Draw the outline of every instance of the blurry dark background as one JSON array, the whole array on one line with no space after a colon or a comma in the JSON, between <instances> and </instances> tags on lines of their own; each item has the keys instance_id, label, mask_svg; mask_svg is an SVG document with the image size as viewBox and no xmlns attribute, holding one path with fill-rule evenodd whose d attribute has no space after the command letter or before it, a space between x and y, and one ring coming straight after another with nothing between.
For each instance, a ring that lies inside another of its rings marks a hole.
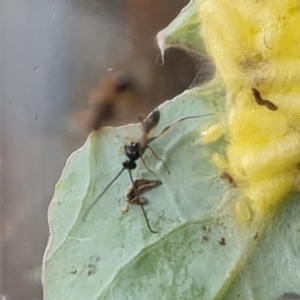
<instances>
[{"instance_id":1,"label":"blurry dark background","mask_svg":"<svg viewBox=\"0 0 300 300\"><path fill-rule=\"evenodd\" d=\"M0 0L0 7L0 300L42 299L42 290L40 276L42 257L48 238L47 208L53 194L54 188L69 155L84 143L85 138L68 129L68 120L73 111L84 106L88 91L96 85L105 71L116 64L120 63L134 52L142 53L150 60L156 80L152 83L150 96L161 101L169 99L189 87L199 69L195 67L193 60L185 53L179 50L171 49L166 52L165 63L162 67L154 62L159 52L154 41L156 33L168 24L188 2L187 0L13 0Z\"/></svg>"}]
</instances>

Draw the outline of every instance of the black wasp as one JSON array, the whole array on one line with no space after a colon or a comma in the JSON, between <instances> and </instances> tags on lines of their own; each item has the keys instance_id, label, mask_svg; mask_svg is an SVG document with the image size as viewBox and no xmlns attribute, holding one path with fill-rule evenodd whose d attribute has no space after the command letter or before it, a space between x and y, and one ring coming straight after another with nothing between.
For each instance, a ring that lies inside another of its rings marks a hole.
<instances>
[{"instance_id":1,"label":"black wasp","mask_svg":"<svg viewBox=\"0 0 300 300\"><path fill-rule=\"evenodd\" d=\"M137 166L136 160L140 159L147 170L154 174L157 179L157 177L153 171L149 169L142 156L148 148L152 153L154 157L163 163L169 174L169 171L164 161L157 156L155 152L150 146L149 144L164 134L174 125L184 120L189 119L202 117L206 116L210 116L212 114L199 115L184 117L177 120L165 128L156 136L149 137L149 133L157 126L160 120L160 113L158 109L154 109L144 120L140 115L139 117L142 127L142 133L139 137L135 139L128 145L124 145L124 151L127 158L122 164L122 168L119 172L111 181L97 198L95 199L86 212L83 218L84 220L91 210L100 199L123 172L124 170L128 170L129 176L136 196L138 200L137 203L140 204L149 230L153 233L157 233L156 231L152 230L147 217L146 213L144 209L144 201L140 199L140 194L137 188L134 183L132 172Z\"/></svg>"}]
</instances>

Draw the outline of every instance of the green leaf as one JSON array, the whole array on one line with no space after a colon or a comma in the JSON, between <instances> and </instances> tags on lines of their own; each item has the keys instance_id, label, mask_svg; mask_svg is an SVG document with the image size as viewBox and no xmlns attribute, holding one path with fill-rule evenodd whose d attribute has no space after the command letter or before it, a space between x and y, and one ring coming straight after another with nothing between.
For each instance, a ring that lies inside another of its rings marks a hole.
<instances>
[{"instance_id":1,"label":"green leaf","mask_svg":"<svg viewBox=\"0 0 300 300\"><path fill-rule=\"evenodd\" d=\"M49 222L51 234L44 258L43 283L45 300L155 299L186 300L237 299L250 300L254 299L273 300L288 292L300 293L300 218L299 193L295 192L286 197L281 209L259 222L251 219L253 213L244 207L250 221L242 223L237 221L235 209L239 199L239 191L218 176L220 172L211 161L212 153L222 152L226 144L226 139L204 146L199 140L201 130L220 121L225 101L225 91L221 83L215 79L213 84L188 91L161 106L161 120L155 134L178 118L185 116L213 112L213 116L185 121L172 127L165 135L154 141L152 145L158 156L164 159L171 173L167 173L162 163L158 161L147 151L144 157L148 165L158 176L164 184L144 194L150 203L145 206L151 225L159 234L150 234L140 208L137 204L123 215L119 212L125 205L125 195L131 184L125 171L93 208L84 222L82 217L108 183L120 170L125 157L119 151L121 145L118 136L138 137L140 133L140 125L104 129L97 133L92 133L84 146L70 157L56 188L49 210ZM166 28L160 36L166 46L179 45L196 52L205 52L204 40L198 35L201 25L197 23L197 1L192 1L179 17ZM156 179L139 162L133 178Z\"/></svg>"},{"instance_id":2,"label":"green leaf","mask_svg":"<svg viewBox=\"0 0 300 300\"><path fill-rule=\"evenodd\" d=\"M64 299L204 299L273 299L287 291L299 291L299 273L300 237L299 204L296 198L269 224L266 231L255 226L243 226L236 222L232 210L236 191L218 177L218 171L210 161L211 153L219 148L219 142L208 146L199 144L199 130L212 121L207 118L188 120L175 126L161 138L153 142L153 147L159 156L165 160L172 174L168 175L162 164L158 162L147 152L144 159L163 181L163 185L145 194L150 203L146 207L151 224L160 233L150 234L139 206L133 206L126 215L119 212L125 205L124 198L130 183L128 175L124 173L95 206L84 223L82 219L83 213L120 169L124 156L119 153L116 135L137 137L139 133L139 125L116 128L106 128L101 132L91 135L84 147L71 156L56 187L55 193L49 209L49 221L52 234L45 257L43 280L45 300ZM204 89L191 90L160 107L162 116L157 132L181 116L207 113L211 104L222 95L222 88L213 91ZM140 178L153 178L140 163L133 177Z\"/></svg>"},{"instance_id":3,"label":"green leaf","mask_svg":"<svg viewBox=\"0 0 300 300\"><path fill-rule=\"evenodd\" d=\"M300 196L298 192L294 192L287 197L288 203L276 215L269 219L264 221L267 225L266 229L258 232L259 237L251 254L248 258L247 264L245 264L224 298L225 299L268 299L272 300L277 298L287 292L300 292L300 276L299 272L300 266L300 222L299 218L300 210L299 200ZM291 299L297 299L296 297Z\"/></svg>"},{"instance_id":4,"label":"green leaf","mask_svg":"<svg viewBox=\"0 0 300 300\"><path fill-rule=\"evenodd\" d=\"M201 23L199 19L199 12L200 1L196 0L192 0L170 24L164 29L157 34L157 41L162 53L169 47L175 47L182 48L192 53L203 54L207 54L204 38L200 35L201 27Z\"/></svg>"},{"instance_id":5,"label":"green leaf","mask_svg":"<svg viewBox=\"0 0 300 300\"><path fill-rule=\"evenodd\" d=\"M175 126L152 145L158 155L166 161L171 173L167 173L162 164L154 159L149 152L144 156L149 166L156 172L163 182L162 186L145 194L150 203L146 207L152 227L159 231L157 235L149 233L139 206L133 206L125 216L119 212L124 206L124 196L130 184L128 174L123 174L119 179L95 206L84 223L82 216L88 207L120 169L124 156L119 153L119 148L116 142L116 135L137 137L139 126L122 127L117 129L107 128L101 132L91 135L84 147L71 156L56 187L55 193L49 209L49 219L52 235L45 258L43 281L45 300L56 299L112 299L124 299L124 295L131 295L130 299L157 299L163 298L170 299L194 299L200 295L212 297L220 292L229 269L235 269L244 247L237 247L235 225L222 214L216 214L216 209L226 194L227 185L218 178L216 169L209 160L210 154L216 145L204 146L199 143L199 129L202 123L208 123L208 117L185 121ZM207 113L214 97L221 93L218 89L213 92L199 89L187 92L162 106L161 110L161 122L157 128L157 132L181 116ZM152 178L140 162L133 177L142 178ZM223 264L223 271L212 267ZM223 237L226 245L219 245ZM211 277L214 277L214 284L210 285ZM205 231L204 227L210 228L209 232Z\"/></svg>"}]
</instances>

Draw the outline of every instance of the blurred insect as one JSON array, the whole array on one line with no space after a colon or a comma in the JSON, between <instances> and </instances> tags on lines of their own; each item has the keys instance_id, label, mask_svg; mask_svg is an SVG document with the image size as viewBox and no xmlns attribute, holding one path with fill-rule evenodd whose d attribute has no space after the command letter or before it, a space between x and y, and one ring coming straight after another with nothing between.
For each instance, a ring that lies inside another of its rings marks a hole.
<instances>
[{"instance_id":1,"label":"blurred insect","mask_svg":"<svg viewBox=\"0 0 300 300\"><path fill-rule=\"evenodd\" d=\"M265 106L270 110L274 111L278 109L278 107L270 101L262 98L260 93L257 89L253 88L251 90L257 104L260 105Z\"/></svg>"},{"instance_id":2,"label":"blurred insect","mask_svg":"<svg viewBox=\"0 0 300 300\"><path fill-rule=\"evenodd\" d=\"M195 64L201 66L201 70L197 76L197 80L192 84L199 84L209 77L211 73L208 60L201 57L193 57L193 59L182 50L169 49L166 55L166 63L162 66L155 64L157 54L145 48L125 54L122 52L116 54L115 49L108 49L106 61L114 67L104 73L100 81L92 90L88 89L88 94L84 95L88 100L84 108L71 115L69 124L71 129L78 133L81 132L85 134L89 133L93 130L98 130L105 126L118 126L133 122L138 114L147 113L151 111L165 101L165 99L170 99L184 91L189 86L196 74Z\"/></svg>"},{"instance_id":3,"label":"blurred insect","mask_svg":"<svg viewBox=\"0 0 300 300\"><path fill-rule=\"evenodd\" d=\"M149 96L154 78L153 61L145 55L139 54L134 54L131 58L127 58L123 63L120 63L118 67L109 69L102 77L98 85L89 92L88 97L88 104L86 108L72 115L72 123L88 134L93 130L97 130L104 126L116 126L130 122L141 112L147 112L151 111L163 101L154 97L150 98Z\"/></svg>"},{"instance_id":4,"label":"blurred insect","mask_svg":"<svg viewBox=\"0 0 300 300\"><path fill-rule=\"evenodd\" d=\"M75 117L78 122L85 131L89 132L93 130L97 130L101 127L109 124L109 121L115 118L122 119L120 115L128 107L132 106L137 101L138 93L135 78L125 71L120 71L118 72L108 72L102 79L99 84L99 86L92 90L89 96L88 108L75 114Z\"/></svg>"},{"instance_id":5,"label":"blurred insect","mask_svg":"<svg viewBox=\"0 0 300 300\"><path fill-rule=\"evenodd\" d=\"M83 217L84 221L91 210L99 200L119 177L123 172L124 170L128 170L129 175L136 198L136 202L140 203L150 232L155 233L150 227L144 207L143 202L140 198L140 194L135 184L132 176L132 172L137 166L136 161L140 159L147 170L153 174L159 180L156 175L153 171L149 169L146 163L142 157L146 150L149 149L155 158L163 163L168 173L170 173L164 161L156 155L155 151L149 146L149 144L167 132L171 127L180 122L184 120L202 117L206 116L210 116L212 114L199 115L184 117L179 119L175 121L171 124L163 129L157 136L149 137L150 132L157 126L160 120L160 114L159 110L155 109L143 120L141 116L138 116L142 126L142 133L139 137L135 139L128 145L124 145L124 150L127 160L122 163L122 168L119 172L111 181L97 198L93 202L87 210Z\"/></svg>"}]
</instances>

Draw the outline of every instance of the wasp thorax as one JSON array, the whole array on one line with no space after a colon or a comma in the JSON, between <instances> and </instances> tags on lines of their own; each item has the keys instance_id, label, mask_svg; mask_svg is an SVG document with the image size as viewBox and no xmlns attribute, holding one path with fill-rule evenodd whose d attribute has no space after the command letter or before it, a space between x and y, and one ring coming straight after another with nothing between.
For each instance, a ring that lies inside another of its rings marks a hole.
<instances>
[{"instance_id":1,"label":"wasp thorax","mask_svg":"<svg viewBox=\"0 0 300 300\"><path fill-rule=\"evenodd\" d=\"M125 145L124 147L126 156L131 160L135 161L135 160L139 159L140 155L139 152L139 148L138 143L133 142L129 145Z\"/></svg>"}]
</instances>

